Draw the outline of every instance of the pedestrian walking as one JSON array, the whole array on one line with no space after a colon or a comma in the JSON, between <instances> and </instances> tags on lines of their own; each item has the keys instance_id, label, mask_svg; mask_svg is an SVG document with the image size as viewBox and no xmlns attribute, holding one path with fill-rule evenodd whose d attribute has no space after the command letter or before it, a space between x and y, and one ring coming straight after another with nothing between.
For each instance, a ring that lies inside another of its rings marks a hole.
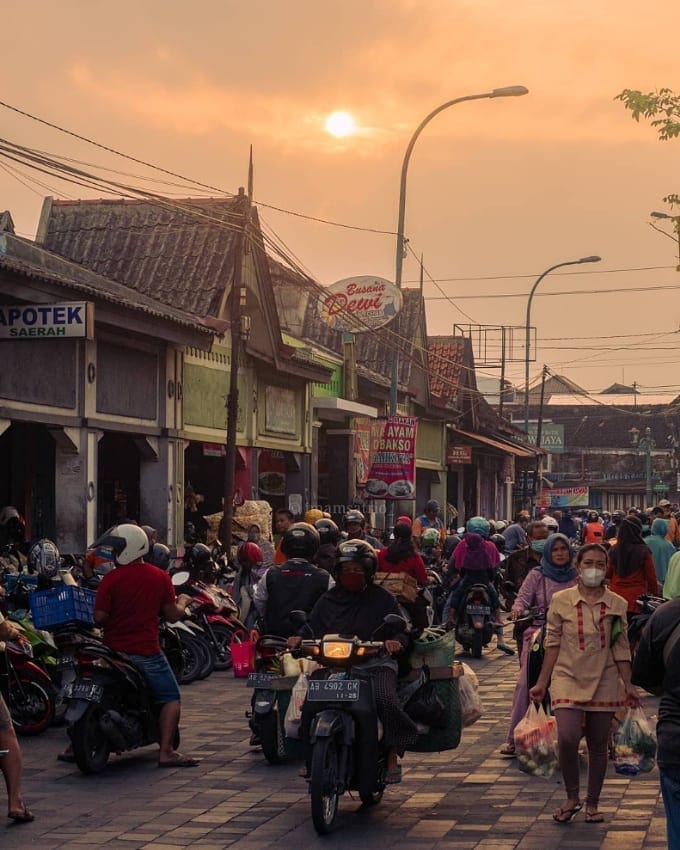
<instances>
[{"instance_id":1,"label":"pedestrian walking","mask_svg":"<svg viewBox=\"0 0 680 850\"><path fill-rule=\"evenodd\" d=\"M650 692L661 695L656 729L658 742L658 763L661 789L666 813L668 850L680 850L680 598L676 598L661 606L654 612L644 629L633 663L632 681Z\"/></svg>"},{"instance_id":2,"label":"pedestrian walking","mask_svg":"<svg viewBox=\"0 0 680 850\"><path fill-rule=\"evenodd\" d=\"M658 595L658 585L652 552L642 538L642 529L640 521L634 517L627 517L621 523L617 544L610 549L607 577L610 581L611 590L627 600L629 615L638 613L637 597L646 593Z\"/></svg>"},{"instance_id":3,"label":"pedestrian walking","mask_svg":"<svg viewBox=\"0 0 680 850\"><path fill-rule=\"evenodd\" d=\"M23 799L21 786L22 776L22 759L19 744L13 726L10 713L1 693L0 696L0 771L2 771L7 791L8 803L8 819L17 825L34 821L34 815L28 808ZM10 640L15 639L20 635L20 631L0 613L0 640Z\"/></svg>"},{"instance_id":4,"label":"pedestrian walking","mask_svg":"<svg viewBox=\"0 0 680 850\"><path fill-rule=\"evenodd\" d=\"M573 566L568 537L558 533L545 539L539 566L531 570L522 584L510 613L511 619L516 621L527 610L537 608L538 612L534 618L521 627L515 626L515 635L520 651L520 667L513 697L510 723L506 743L501 747L500 754L507 758L515 756L514 730L518 723L525 715L530 703L527 673L528 659L536 630L545 624L546 616L553 595L557 592L573 586L577 583L577 569Z\"/></svg>"},{"instance_id":5,"label":"pedestrian walking","mask_svg":"<svg viewBox=\"0 0 680 850\"><path fill-rule=\"evenodd\" d=\"M625 706L636 707L641 703L636 689L631 682L631 658L626 625L627 601L606 587L607 551L600 543L583 546L577 556L578 584L553 595L548 613L543 666L536 685L528 693L536 704L544 701L550 683L551 701L557 723L559 759L567 795L566 803L554 812L553 819L560 824L568 824L583 807L579 789L579 764L578 749L585 721L585 735L588 748L588 774L585 819L587 823L600 823L605 819L598 806L607 766L610 725L615 712Z\"/></svg>"}]
</instances>

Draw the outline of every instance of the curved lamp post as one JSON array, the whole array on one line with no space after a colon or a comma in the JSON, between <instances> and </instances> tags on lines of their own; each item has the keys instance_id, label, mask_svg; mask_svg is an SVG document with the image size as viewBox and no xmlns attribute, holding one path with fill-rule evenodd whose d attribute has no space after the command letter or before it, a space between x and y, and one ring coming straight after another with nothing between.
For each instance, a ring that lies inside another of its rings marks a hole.
<instances>
[{"instance_id":1,"label":"curved lamp post","mask_svg":"<svg viewBox=\"0 0 680 850\"><path fill-rule=\"evenodd\" d=\"M529 404L529 374L530 352L531 307L534 294L539 284L548 274L557 269L566 266L587 263L595 263L601 261L601 257L597 256L588 256L576 260L563 262L553 265L542 273L535 281L530 292L527 305L525 332L525 374L524 397L524 429L528 434Z\"/></svg>"},{"instance_id":2,"label":"curved lamp post","mask_svg":"<svg viewBox=\"0 0 680 850\"><path fill-rule=\"evenodd\" d=\"M402 273L404 254L404 233L407 175L410 158L415 144L422 131L433 118L446 109L459 103L473 100L520 96L528 94L528 89L523 86L509 86L478 94L464 96L445 102L430 112L417 127L410 140L404 156L401 173L396 248L395 284L400 289L402 285ZM398 373L398 355L396 351L393 358L390 392L390 413L395 414L397 403Z\"/></svg>"}]
</instances>

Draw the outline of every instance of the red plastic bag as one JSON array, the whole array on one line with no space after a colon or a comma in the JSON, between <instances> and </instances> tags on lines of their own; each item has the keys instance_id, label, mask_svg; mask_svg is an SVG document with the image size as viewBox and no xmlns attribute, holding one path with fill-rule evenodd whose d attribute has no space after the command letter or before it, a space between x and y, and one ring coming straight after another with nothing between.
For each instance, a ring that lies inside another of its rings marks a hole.
<instances>
[{"instance_id":1,"label":"red plastic bag","mask_svg":"<svg viewBox=\"0 0 680 850\"><path fill-rule=\"evenodd\" d=\"M239 678L244 678L255 670L256 642L259 636L258 632L252 630L248 636L244 630L238 630L232 634L230 642L230 648L232 660L234 677Z\"/></svg>"}]
</instances>

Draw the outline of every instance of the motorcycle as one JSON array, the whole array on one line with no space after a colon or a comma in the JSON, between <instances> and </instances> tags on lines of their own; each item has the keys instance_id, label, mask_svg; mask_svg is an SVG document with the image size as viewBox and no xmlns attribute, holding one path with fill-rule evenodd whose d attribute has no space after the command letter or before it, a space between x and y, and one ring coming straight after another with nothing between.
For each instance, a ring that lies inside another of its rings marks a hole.
<instances>
[{"instance_id":1,"label":"motorcycle","mask_svg":"<svg viewBox=\"0 0 680 850\"><path fill-rule=\"evenodd\" d=\"M386 785L385 780L387 751L382 741L371 677L358 665L385 652L383 640L360 641L356 636L327 635L320 639L303 639L297 652L314 660L327 669L314 671L309 680L306 704L312 717L309 732L311 755L309 762L309 786L312 820L318 834L329 834L336 818L340 796L346 792L357 791L363 804L369 806L380 803ZM403 617L390 613L373 636L381 629L403 630L406 625ZM306 622L305 612L293 612L298 622Z\"/></svg>"},{"instance_id":2,"label":"motorcycle","mask_svg":"<svg viewBox=\"0 0 680 850\"><path fill-rule=\"evenodd\" d=\"M56 691L48 674L33 661L33 652L30 642L22 636L14 640L4 642L4 649L0 654L0 677L3 681L3 688L14 727L18 735L33 736L42 733L52 724L55 715Z\"/></svg>"},{"instance_id":3,"label":"motorcycle","mask_svg":"<svg viewBox=\"0 0 680 850\"><path fill-rule=\"evenodd\" d=\"M191 617L202 629L214 660L214 670L231 670L232 662L230 644L233 633L246 627L238 618L238 607L228 593L214 585L209 585L197 579L192 579L189 571L181 570L172 575L173 585L183 593L191 596L192 600L188 607Z\"/></svg>"},{"instance_id":4,"label":"motorcycle","mask_svg":"<svg viewBox=\"0 0 680 850\"><path fill-rule=\"evenodd\" d=\"M663 598L644 594L638 597L637 602L639 609L639 613L632 616L628 623L627 634L631 650L631 654L634 655L640 640L642 632L646 624L656 609L667 600Z\"/></svg>"},{"instance_id":5,"label":"motorcycle","mask_svg":"<svg viewBox=\"0 0 680 850\"><path fill-rule=\"evenodd\" d=\"M498 634L497 647L509 655L514 655L516 651L502 641L502 626L494 622L487 587L483 584L473 584L468 589L465 596L462 611L457 618L455 626L455 638L474 658L481 658L483 649L489 644L493 635Z\"/></svg>"},{"instance_id":6,"label":"motorcycle","mask_svg":"<svg viewBox=\"0 0 680 850\"><path fill-rule=\"evenodd\" d=\"M101 644L89 643L76 648L78 676L68 690L68 704L66 719L74 757L78 768L85 774L99 773L105 769L111 752L123 752L159 742L159 730L158 721L160 709L143 674L127 657ZM179 747L179 731L173 743L174 748Z\"/></svg>"}]
</instances>

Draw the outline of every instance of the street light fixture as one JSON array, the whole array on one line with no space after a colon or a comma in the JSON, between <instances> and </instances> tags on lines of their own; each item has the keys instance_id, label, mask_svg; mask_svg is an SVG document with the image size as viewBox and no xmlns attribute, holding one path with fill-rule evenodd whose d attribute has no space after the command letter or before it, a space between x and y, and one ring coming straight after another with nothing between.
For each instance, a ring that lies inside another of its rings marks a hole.
<instances>
[{"instance_id":1,"label":"street light fixture","mask_svg":"<svg viewBox=\"0 0 680 850\"><path fill-rule=\"evenodd\" d=\"M652 452L656 445L655 441L652 436L651 428L649 426L645 428L644 436L640 438L640 430L633 425L629 431L632 446L639 452L644 452L646 457L645 474L645 484L646 498L645 508L653 504L652 465Z\"/></svg>"},{"instance_id":2,"label":"street light fixture","mask_svg":"<svg viewBox=\"0 0 680 850\"><path fill-rule=\"evenodd\" d=\"M401 289L402 283L403 260L405 255L405 240L404 235L407 173L411 155L416 141L429 122L441 112L459 103L473 100L523 96L529 92L525 86L509 86L494 89L488 92L455 98L442 104L430 112L416 128L407 146L402 165L401 173L396 248L395 279L396 286ZM398 375L398 352L393 355L390 394L390 414L395 414L397 405Z\"/></svg>"},{"instance_id":3,"label":"street light fixture","mask_svg":"<svg viewBox=\"0 0 680 850\"><path fill-rule=\"evenodd\" d=\"M660 220L668 220L672 222L676 234L675 237L652 222L647 222L651 227L658 232L666 236L676 242L678 247L678 265L675 270L680 271L680 215L670 215L664 212L652 211L650 213L650 217Z\"/></svg>"},{"instance_id":4,"label":"street light fixture","mask_svg":"<svg viewBox=\"0 0 680 850\"><path fill-rule=\"evenodd\" d=\"M529 404L529 374L530 352L531 307L534 294L541 281L550 273L559 268L571 265L589 263L601 262L601 257L597 256L587 256L576 260L562 262L552 266L543 272L535 281L530 292L527 305L525 332L525 374L524 397L524 429L528 434Z\"/></svg>"}]
</instances>

